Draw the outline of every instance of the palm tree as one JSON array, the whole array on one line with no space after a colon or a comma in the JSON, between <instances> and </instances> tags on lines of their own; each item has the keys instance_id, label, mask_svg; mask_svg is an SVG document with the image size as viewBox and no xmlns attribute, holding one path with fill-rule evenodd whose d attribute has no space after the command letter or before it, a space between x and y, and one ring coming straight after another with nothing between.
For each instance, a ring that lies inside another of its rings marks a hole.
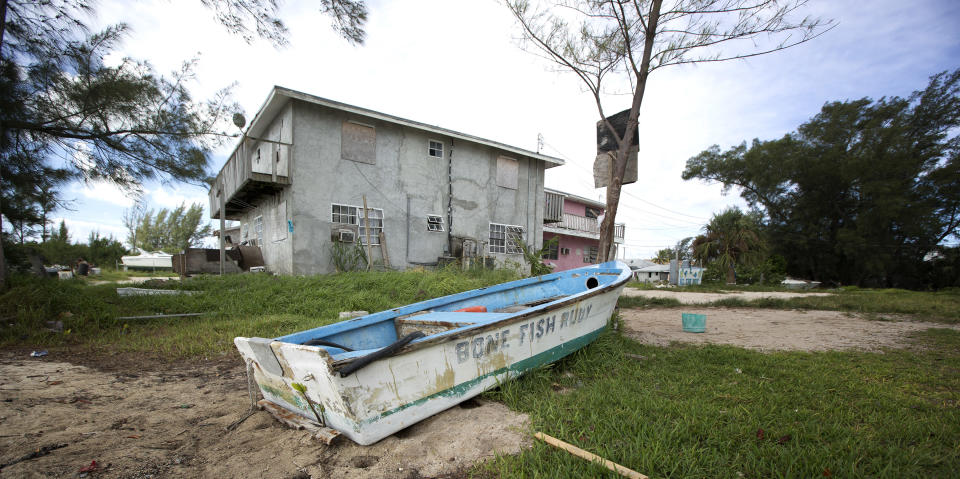
<instances>
[{"instance_id":1,"label":"palm tree","mask_svg":"<svg viewBox=\"0 0 960 479\"><path fill-rule=\"evenodd\" d=\"M704 228L704 234L697 237L693 243L694 256L703 264L707 262L716 262L722 268L727 270L726 280L727 284L736 284L736 265L752 265L762 258L765 245L760 234L760 215L756 213L744 213L737 207L731 207L718 214L714 214L710 221Z\"/></svg>"}]
</instances>

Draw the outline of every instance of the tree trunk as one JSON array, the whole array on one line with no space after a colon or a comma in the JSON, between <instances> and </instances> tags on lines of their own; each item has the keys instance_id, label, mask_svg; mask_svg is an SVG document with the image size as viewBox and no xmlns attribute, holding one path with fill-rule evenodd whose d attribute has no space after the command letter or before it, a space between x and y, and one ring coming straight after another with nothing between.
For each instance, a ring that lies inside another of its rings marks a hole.
<instances>
[{"instance_id":1,"label":"tree trunk","mask_svg":"<svg viewBox=\"0 0 960 479\"><path fill-rule=\"evenodd\" d=\"M651 4L645 37L644 49L630 112L623 137L619 139L618 148L614 162L611 169L612 178L607 189L606 202L606 209L600 231L598 262L610 260L615 229L615 221L630 148L634 137L637 133L639 112L642 102L649 73L649 65L659 20L660 8L663 0L654 0Z\"/></svg>"},{"instance_id":2,"label":"tree trunk","mask_svg":"<svg viewBox=\"0 0 960 479\"><path fill-rule=\"evenodd\" d=\"M736 280L735 267L732 262L729 266L726 277L726 284L732 285L736 284Z\"/></svg>"}]
</instances>

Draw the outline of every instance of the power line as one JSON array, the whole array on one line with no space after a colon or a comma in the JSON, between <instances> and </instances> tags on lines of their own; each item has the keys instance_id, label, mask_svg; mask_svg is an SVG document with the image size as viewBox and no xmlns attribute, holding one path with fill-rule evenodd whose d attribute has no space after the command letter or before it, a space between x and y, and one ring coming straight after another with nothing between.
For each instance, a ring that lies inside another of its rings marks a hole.
<instances>
[{"instance_id":1,"label":"power line","mask_svg":"<svg viewBox=\"0 0 960 479\"><path fill-rule=\"evenodd\" d=\"M676 211L662 206L621 189L621 193L640 201L674 214L696 219L704 222L709 220L705 218ZM551 144L543 140L541 140L543 144L551 149L565 159L572 165L586 172L593 173L593 172L584 167L562 152Z\"/></svg>"}]
</instances>

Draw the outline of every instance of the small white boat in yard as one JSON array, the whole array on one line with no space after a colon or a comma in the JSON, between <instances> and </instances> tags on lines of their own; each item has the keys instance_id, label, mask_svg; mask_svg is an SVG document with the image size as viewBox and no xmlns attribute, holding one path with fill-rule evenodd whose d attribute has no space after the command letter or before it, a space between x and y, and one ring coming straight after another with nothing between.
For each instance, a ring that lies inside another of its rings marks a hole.
<instances>
[{"instance_id":1,"label":"small white boat in yard","mask_svg":"<svg viewBox=\"0 0 960 479\"><path fill-rule=\"evenodd\" d=\"M614 261L473 290L371 314L366 316L272 339L239 337L234 340L266 401L309 420L317 419L361 445L371 444L400 430L492 388L530 369L556 361L593 341L607 325L623 287L632 276L628 265Z\"/></svg>"}]
</instances>

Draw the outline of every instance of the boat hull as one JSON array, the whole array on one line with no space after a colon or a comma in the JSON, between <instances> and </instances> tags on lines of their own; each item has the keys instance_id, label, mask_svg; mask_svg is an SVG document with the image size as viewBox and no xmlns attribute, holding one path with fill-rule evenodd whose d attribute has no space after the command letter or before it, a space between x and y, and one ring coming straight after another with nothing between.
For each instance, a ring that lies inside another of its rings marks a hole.
<instances>
[{"instance_id":1,"label":"boat hull","mask_svg":"<svg viewBox=\"0 0 960 479\"><path fill-rule=\"evenodd\" d=\"M625 281L589 294L470 329L456 335L376 361L346 377L340 377L327 351L316 347L280 341L258 344L246 338L237 338L235 342L243 357L252 363L256 381L266 399L308 418L315 417L308 402L291 387L294 382L304 385L311 402L322 406L325 423L359 444L368 445L511 379L529 370L555 361L585 346L595 339L607 325ZM270 365L270 355L255 349L268 347L278 365Z\"/></svg>"}]
</instances>

